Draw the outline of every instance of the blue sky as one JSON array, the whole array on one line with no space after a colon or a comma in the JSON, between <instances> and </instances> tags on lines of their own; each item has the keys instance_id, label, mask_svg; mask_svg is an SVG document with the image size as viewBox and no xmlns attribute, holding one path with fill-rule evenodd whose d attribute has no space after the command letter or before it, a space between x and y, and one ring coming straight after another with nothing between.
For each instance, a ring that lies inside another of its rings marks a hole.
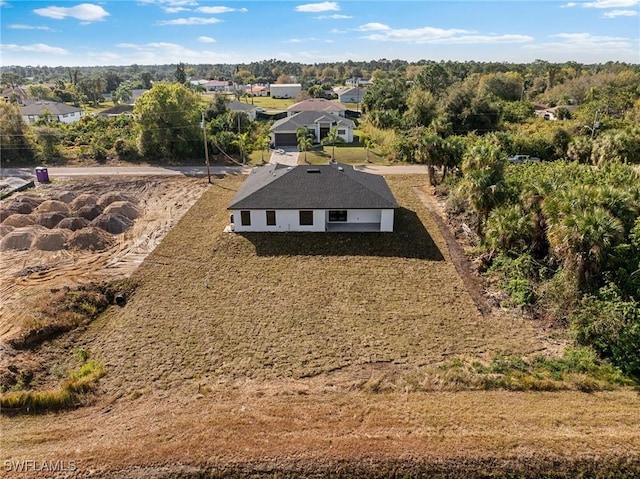
<instances>
[{"instance_id":1,"label":"blue sky","mask_svg":"<svg viewBox=\"0 0 640 479\"><path fill-rule=\"evenodd\" d=\"M1 30L0 65L21 65L76 66L185 63L245 63L273 58L310 64L337 61L382 59L529 62L539 59L555 62L574 61L589 63L617 61L640 63L640 0L546 1L497 0L441 1L424 0L404 1L379 0L359 1L352 0L315 2L282 0L278 1L139 0L91 1L46 0L42 1L0 0Z\"/></svg>"}]
</instances>

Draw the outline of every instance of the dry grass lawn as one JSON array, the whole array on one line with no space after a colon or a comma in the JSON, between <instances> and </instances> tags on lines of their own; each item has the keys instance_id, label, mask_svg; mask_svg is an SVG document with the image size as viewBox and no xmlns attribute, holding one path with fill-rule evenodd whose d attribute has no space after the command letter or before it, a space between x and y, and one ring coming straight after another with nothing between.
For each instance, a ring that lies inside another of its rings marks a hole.
<instances>
[{"instance_id":1,"label":"dry grass lawn","mask_svg":"<svg viewBox=\"0 0 640 479\"><path fill-rule=\"evenodd\" d=\"M559 342L532 322L505 314L481 316L450 260L445 242L412 187L426 183L425 177L389 177L389 182L401 205L394 234L353 234L229 234L222 231L229 218L225 208L244 178L228 177L211 186L134 274L141 284L124 309L113 308L72 339L103 361L107 374L100 382L101 393L95 405L64 414L0 419L3 457L76 460L80 468L107 477L190 477L204 471L212 477L259 473L272 478L281 473L311 477L367 477L383 473L415 475L430 471L446 477L482 477L478 471L521 471L516 477L537 477L536 471L567 473L585 461L584 470L615 470L616 461L629 462L639 471L640 432L637 393L628 390L591 394L572 392L545 393L494 391L438 392L439 364L455 357L488 359L497 353L524 355L557 352Z\"/></svg>"}]
</instances>

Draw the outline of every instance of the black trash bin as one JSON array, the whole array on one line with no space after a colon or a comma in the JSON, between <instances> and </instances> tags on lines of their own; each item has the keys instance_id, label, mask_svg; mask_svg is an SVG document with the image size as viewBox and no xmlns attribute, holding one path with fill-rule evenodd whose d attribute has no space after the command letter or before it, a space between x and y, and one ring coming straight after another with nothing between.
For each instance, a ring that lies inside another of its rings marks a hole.
<instances>
[{"instance_id":1,"label":"black trash bin","mask_svg":"<svg viewBox=\"0 0 640 479\"><path fill-rule=\"evenodd\" d=\"M35 171L37 180L40 183L48 183L49 181L48 169L45 167L36 167Z\"/></svg>"}]
</instances>

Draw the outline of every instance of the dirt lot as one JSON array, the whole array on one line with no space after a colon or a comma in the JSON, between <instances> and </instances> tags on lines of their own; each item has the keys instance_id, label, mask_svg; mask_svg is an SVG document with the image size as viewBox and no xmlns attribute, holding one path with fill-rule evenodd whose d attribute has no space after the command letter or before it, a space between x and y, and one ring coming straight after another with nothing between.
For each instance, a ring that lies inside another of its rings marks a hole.
<instances>
[{"instance_id":1,"label":"dirt lot","mask_svg":"<svg viewBox=\"0 0 640 479\"><path fill-rule=\"evenodd\" d=\"M590 394L572 391L551 393L466 390L463 385L450 391L441 365L454 358L488 359L494 354L554 354L563 346L563 338L520 316L488 310L481 313L457 271L445 239L416 192L427 180L419 176L388 179L401 205L393 235L245 235L222 233L229 217L225 207L243 179L216 180L134 273L141 285L123 310L114 306L84 330L54 341L42 349L48 358L81 344L106 366L107 375L101 379L95 404L64 413L0 418L0 444L4 459L72 462L79 471L68 471L68 476L89 477L333 477L572 477L581 471L591 477L629 477L640 469L640 422L638 393L627 389ZM31 469L22 475L43 477Z\"/></svg>"}]
</instances>

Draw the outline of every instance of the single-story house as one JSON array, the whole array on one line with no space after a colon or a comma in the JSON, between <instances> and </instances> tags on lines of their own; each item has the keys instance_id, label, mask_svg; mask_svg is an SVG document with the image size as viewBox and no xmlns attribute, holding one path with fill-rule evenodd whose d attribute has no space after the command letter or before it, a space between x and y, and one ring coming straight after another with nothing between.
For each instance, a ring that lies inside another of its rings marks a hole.
<instances>
[{"instance_id":1,"label":"single-story house","mask_svg":"<svg viewBox=\"0 0 640 479\"><path fill-rule=\"evenodd\" d=\"M373 82L373 81L369 79L358 77L354 77L350 78L345 81L345 85L352 87L357 86L368 86L374 83Z\"/></svg>"},{"instance_id":2,"label":"single-story house","mask_svg":"<svg viewBox=\"0 0 640 479\"><path fill-rule=\"evenodd\" d=\"M135 104L136 100L150 90L148 89L134 89L131 91L131 95L130 104Z\"/></svg>"},{"instance_id":3,"label":"single-story house","mask_svg":"<svg viewBox=\"0 0 640 479\"><path fill-rule=\"evenodd\" d=\"M294 104L287 108L287 115L292 116L298 113L311 111L318 112L330 113L341 117L345 116L346 107L342 104L321 98L312 98Z\"/></svg>"},{"instance_id":4,"label":"single-story house","mask_svg":"<svg viewBox=\"0 0 640 479\"><path fill-rule=\"evenodd\" d=\"M269 94L269 89L267 86L259 85L250 85L244 88L246 89L244 90L249 96L258 97L267 97Z\"/></svg>"},{"instance_id":5,"label":"single-story house","mask_svg":"<svg viewBox=\"0 0 640 479\"><path fill-rule=\"evenodd\" d=\"M202 85L207 91L228 91L231 83L225 80L211 80Z\"/></svg>"},{"instance_id":6,"label":"single-story house","mask_svg":"<svg viewBox=\"0 0 640 479\"><path fill-rule=\"evenodd\" d=\"M360 103L362 100L367 89L360 87L353 87L351 88L347 88L338 92L338 98L341 103Z\"/></svg>"},{"instance_id":7,"label":"single-story house","mask_svg":"<svg viewBox=\"0 0 640 479\"><path fill-rule=\"evenodd\" d=\"M132 116L133 106L134 105L123 104L119 105L116 105L112 107L106 109L96 114L97 116L114 117L125 115Z\"/></svg>"},{"instance_id":8,"label":"single-story house","mask_svg":"<svg viewBox=\"0 0 640 479\"><path fill-rule=\"evenodd\" d=\"M352 120L338 116L333 114L320 111L305 111L283 118L275 122L270 129L271 133L271 144L277 148L285 146L298 146L297 133L298 128L303 127L307 128L314 136L314 143L318 143L327 136L332 128L337 127L337 133L343 139L345 143L352 143L355 124Z\"/></svg>"},{"instance_id":9,"label":"single-story house","mask_svg":"<svg viewBox=\"0 0 640 479\"><path fill-rule=\"evenodd\" d=\"M73 123L79 120L84 114L84 110L79 107L72 106L62 103L50 101L35 101L25 101L20 108L23 119L29 124L34 123L46 112L50 113L55 121L66 123Z\"/></svg>"},{"instance_id":10,"label":"single-story house","mask_svg":"<svg viewBox=\"0 0 640 479\"><path fill-rule=\"evenodd\" d=\"M227 104L227 108L231 111L238 112L242 112L247 114L251 120L255 120L257 113L257 107L253 105L242 102L236 101L231 101Z\"/></svg>"},{"instance_id":11,"label":"single-story house","mask_svg":"<svg viewBox=\"0 0 640 479\"><path fill-rule=\"evenodd\" d=\"M398 205L384 177L359 171L348 165L334 164L314 166L306 165L288 166L277 163L255 168L244 182L227 208L232 211L232 229L237 232L392 232L394 225L394 213Z\"/></svg>"},{"instance_id":12,"label":"single-story house","mask_svg":"<svg viewBox=\"0 0 640 479\"><path fill-rule=\"evenodd\" d=\"M302 88L302 84L271 84L269 87L271 97L274 98L286 99L295 98L300 92Z\"/></svg>"}]
</instances>

